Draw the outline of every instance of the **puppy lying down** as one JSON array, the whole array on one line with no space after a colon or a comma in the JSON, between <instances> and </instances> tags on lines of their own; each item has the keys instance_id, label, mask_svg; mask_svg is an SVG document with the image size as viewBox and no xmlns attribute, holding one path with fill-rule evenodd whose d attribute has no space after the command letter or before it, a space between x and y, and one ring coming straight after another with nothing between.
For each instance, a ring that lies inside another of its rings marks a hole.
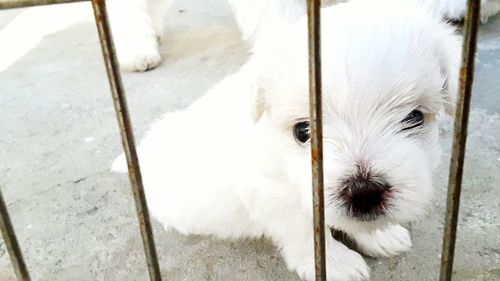
<instances>
[{"instance_id":1,"label":"puppy lying down","mask_svg":"<svg viewBox=\"0 0 500 281\"><path fill-rule=\"evenodd\" d=\"M392 256L408 250L412 245L409 232L400 225L423 215L432 195L432 173L439 161L437 115L443 110L452 113L458 82L460 44L452 29L427 10L408 1L390 0L354 1L322 10L323 106L324 145L325 217L328 226L346 232L356 243L362 253L371 256ZM306 19L271 30L256 45L249 61L240 71L226 78L184 111L167 114L153 125L138 149L147 199L151 213L167 229L172 228L184 234L205 234L223 238L257 237L266 236L274 242L289 267L306 280L314 280L312 203L309 131L308 63ZM364 280L369 278L369 269L362 256L334 239L328 231L326 235L326 249L328 280ZM113 163L113 170L125 172L126 166L122 155Z\"/></svg>"}]
</instances>

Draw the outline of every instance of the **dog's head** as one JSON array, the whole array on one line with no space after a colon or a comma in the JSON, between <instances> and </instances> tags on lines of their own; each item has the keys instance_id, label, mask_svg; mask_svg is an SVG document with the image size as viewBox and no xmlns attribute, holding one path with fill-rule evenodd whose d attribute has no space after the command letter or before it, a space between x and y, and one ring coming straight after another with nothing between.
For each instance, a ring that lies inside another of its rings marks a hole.
<instances>
[{"instance_id":1,"label":"dog's head","mask_svg":"<svg viewBox=\"0 0 500 281\"><path fill-rule=\"evenodd\" d=\"M381 222L404 222L420 216L430 200L432 188L432 173L439 163L438 129L436 118L441 111L452 112L457 91L460 54L460 44L452 29L425 10L400 3L405 1L354 1L349 3L326 9L322 13L323 143L326 220L339 226L372 225ZM309 103L307 34L306 23L305 18L292 26L277 28L257 44L250 64L255 68L256 85L252 103L252 112L258 135L257 140L264 167L271 177L286 179L291 189L296 190L304 207L310 208L312 203L309 128Z\"/></svg>"}]
</instances>

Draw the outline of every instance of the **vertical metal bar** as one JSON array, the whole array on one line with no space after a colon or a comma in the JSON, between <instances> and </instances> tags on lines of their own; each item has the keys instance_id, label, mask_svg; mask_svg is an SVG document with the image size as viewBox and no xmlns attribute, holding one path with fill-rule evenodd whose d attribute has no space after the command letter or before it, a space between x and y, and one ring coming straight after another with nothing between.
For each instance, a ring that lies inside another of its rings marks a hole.
<instances>
[{"instance_id":1,"label":"vertical metal bar","mask_svg":"<svg viewBox=\"0 0 500 281\"><path fill-rule=\"evenodd\" d=\"M31 280L28 271L27 267L24 261L22 253L16 237L15 232L10 219L8 212L1 190L0 191L0 229L12 263L16 275L18 280L27 281Z\"/></svg>"},{"instance_id":2,"label":"vertical metal bar","mask_svg":"<svg viewBox=\"0 0 500 281\"><path fill-rule=\"evenodd\" d=\"M454 128L454 136L450 166L445 223L441 261L440 281L452 281L452 275L458 218L463 171L467 134L468 121L472 89L474 70L474 62L476 50L477 36L480 12L480 0L468 0L468 5L467 14L465 20L465 30L462 58L462 64L460 72L460 86L459 97L456 109Z\"/></svg>"},{"instance_id":3,"label":"vertical metal bar","mask_svg":"<svg viewBox=\"0 0 500 281\"><path fill-rule=\"evenodd\" d=\"M312 166L313 206L314 234L315 268L315 273L316 281L326 281L325 243L324 206L323 169L322 121L322 104L321 55L320 32L320 0L307 0L308 30L309 54L310 108L311 149Z\"/></svg>"},{"instance_id":4,"label":"vertical metal bar","mask_svg":"<svg viewBox=\"0 0 500 281\"><path fill-rule=\"evenodd\" d=\"M153 281L160 281L161 277L151 224L138 160L133 133L133 129L131 123L126 100L124 88L122 82L109 23L105 0L92 0L96 23L98 31L113 98L116 113L120 129L121 137L128 165L129 175L138 218L147 261L150 278Z\"/></svg>"}]
</instances>

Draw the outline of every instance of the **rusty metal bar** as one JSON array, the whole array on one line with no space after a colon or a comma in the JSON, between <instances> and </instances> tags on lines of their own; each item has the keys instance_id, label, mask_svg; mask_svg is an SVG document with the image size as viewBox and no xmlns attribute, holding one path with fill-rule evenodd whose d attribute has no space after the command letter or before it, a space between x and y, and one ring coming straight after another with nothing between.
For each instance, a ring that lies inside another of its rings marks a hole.
<instances>
[{"instance_id":1,"label":"rusty metal bar","mask_svg":"<svg viewBox=\"0 0 500 281\"><path fill-rule=\"evenodd\" d=\"M10 219L8 212L1 190L0 191L0 228L6 246L16 275L18 280L27 281L31 280L28 271L27 267L24 261L23 256Z\"/></svg>"},{"instance_id":2,"label":"rusty metal bar","mask_svg":"<svg viewBox=\"0 0 500 281\"><path fill-rule=\"evenodd\" d=\"M321 55L320 32L320 0L307 0L308 31L309 53L310 111L311 149L313 200L314 241L315 261L315 275L316 281L326 281L325 239L324 208L323 164L322 125L322 104Z\"/></svg>"},{"instance_id":3,"label":"rusty metal bar","mask_svg":"<svg viewBox=\"0 0 500 281\"><path fill-rule=\"evenodd\" d=\"M57 4L72 3L76 2L91 1L89 0L0 0L0 10L3 9L21 8L35 6L48 5Z\"/></svg>"},{"instance_id":4,"label":"rusty metal bar","mask_svg":"<svg viewBox=\"0 0 500 281\"><path fill-rule=\"evenodd\" d=\"M149 215L138 158L135 146L133 131L126 100L124 88L122 82L109 23L105 0L92 0L92 3L104 58L113 99L120 130L122 142L128 164L129 176L132 189L143 242L145 251L150 278L153 281L161 281L161 275L154 240L152 228Z\"/></svg>"},{"instance_id":5,"label":"rusty metal bar","mask_svg":"<svg viewBox=\"0 0 500 281\"><path fill-rule=\"evenodd\" d=\"M454 256L460 199L467 134L469 112L471 99L474 70L474 62L476 50L480 11L480 0L468 0L467 14L465 18L464 39L462 54L462 64L460 72L460 90L456 108L454 128L454 136L450 166L445 223L441 261L440 281L451 281Z\"/></svg>"}]
</instances>

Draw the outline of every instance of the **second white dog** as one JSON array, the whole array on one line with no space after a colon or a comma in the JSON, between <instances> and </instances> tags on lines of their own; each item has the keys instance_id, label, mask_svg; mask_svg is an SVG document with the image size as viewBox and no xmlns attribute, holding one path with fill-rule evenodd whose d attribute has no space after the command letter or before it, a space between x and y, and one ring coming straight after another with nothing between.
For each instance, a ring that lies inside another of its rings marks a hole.
<instances>
[{"instance_id":1,"label":"second white dog","mask_svg":"<svg viewBox=\"0 0 500 281\"><path fill-rule=\"evenodd\" d=\"M438 129L436 117L442 109L452 112L457 89L460 54L460 44L452 29L432 15L427 9L402 3L398 0L354 1L323 9L322 45L323 49L323 104L326 211L326 224L349 234L365 254L373 256L392 256L408 250L412 246L408 231L398 224L413 220L424 214L432 193L432 172L439 163ZM314 269L309 122L307 43L306 20L302 19L294 24L281 26L269 31L264 40L257 42L252 58L240 71L226 78L185 111L167 114L151 128L139 148L139 158L143 173L146 195L152 215L168 229L173 228L184 234L206 234L222 238L269 237L281 252L289 268L306 280L314 280ZM363 280L369 278L369 269L361 255L347 248L326 233L326 245L328 280ZM122 156L115 161L113 170L122 172L127 169Z\"/></svg>"}]
</instances>

